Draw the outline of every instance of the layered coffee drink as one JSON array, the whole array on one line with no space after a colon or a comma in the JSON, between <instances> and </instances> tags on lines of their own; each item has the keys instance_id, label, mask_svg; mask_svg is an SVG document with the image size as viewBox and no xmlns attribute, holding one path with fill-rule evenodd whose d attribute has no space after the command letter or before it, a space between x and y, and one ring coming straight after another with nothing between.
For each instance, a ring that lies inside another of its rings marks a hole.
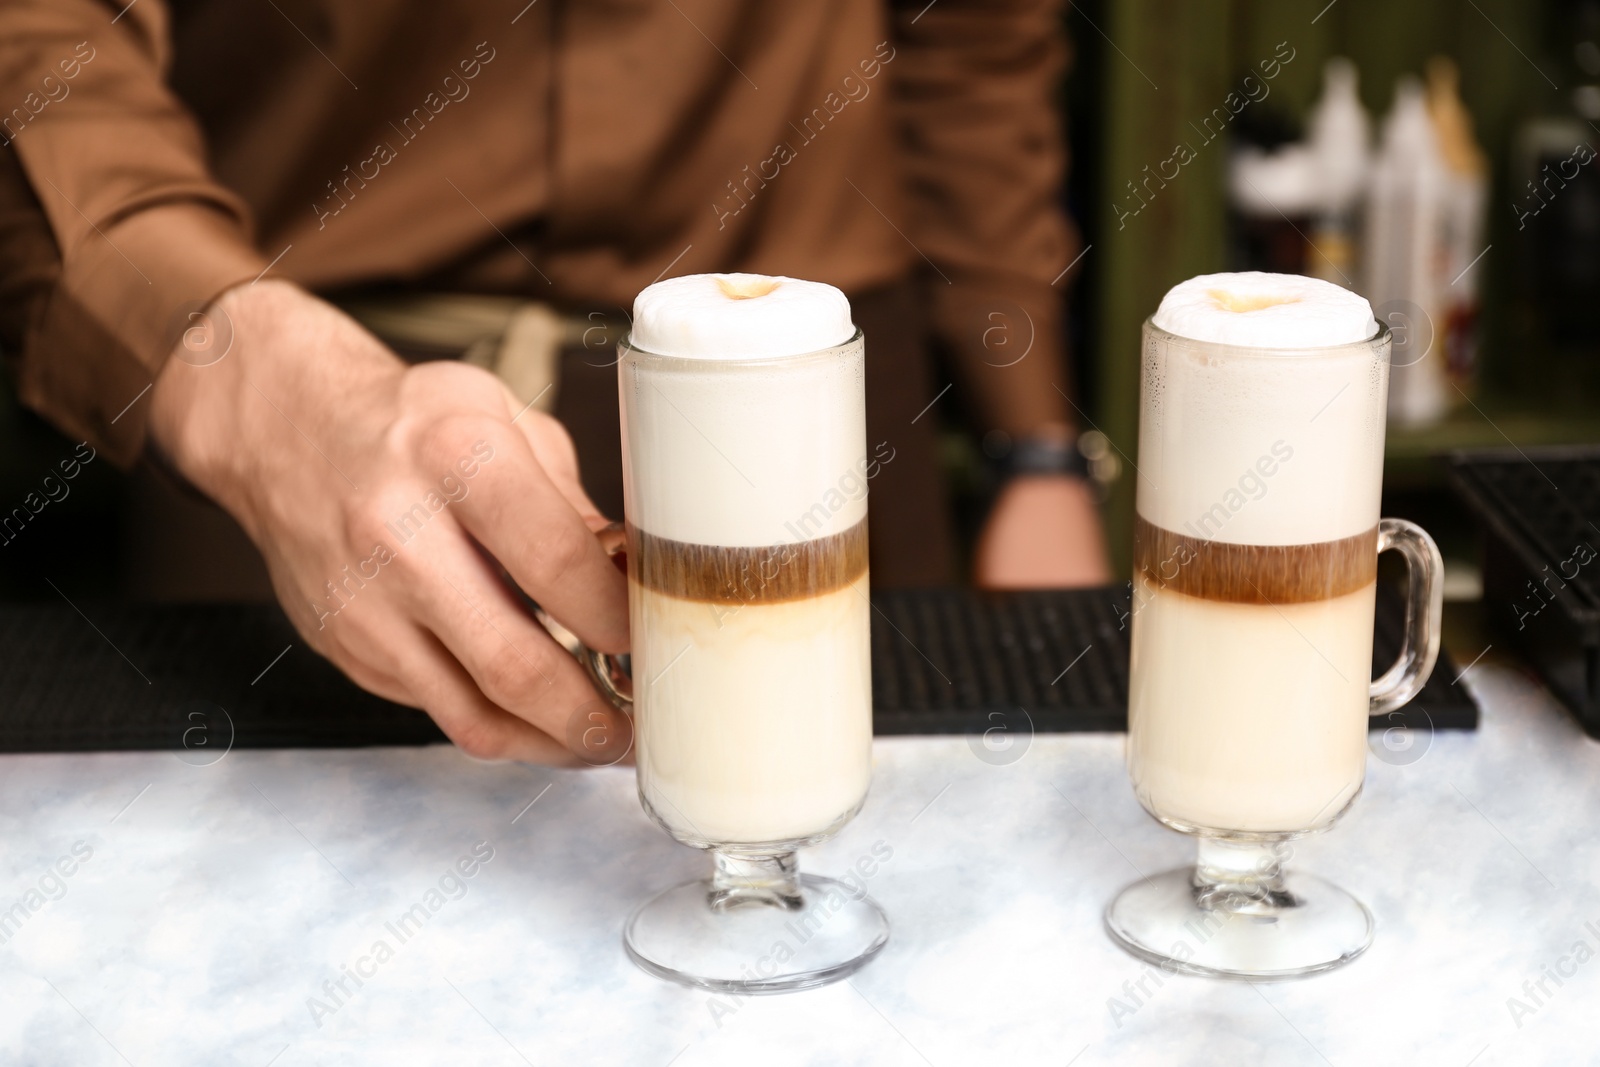
<instances>
[{"instance_id":1,"label":"layered coffee drink","mask_svg":"<svg viewBox=\"0 0 1600 1067\"><path fill-rule=\"evenodd\" d=\"M678 840L701 846L791 845L821 839L845 823L861 805L870 778L871 707L863 345L844 295L832 286L786 278L733 274L679 277L650 286L636 299L633 329L620 361L638 782L645 809Z\"/></svg>"},{"instance_id":2,"label":"layered coffee drink","mask_svg":"<svg viewBox=\"0 0 1600 1067\"><path fill-rule=\"evenodd\" d=\"M1341 813L1361 787L1365 764L1388 361L1385 340L1364 298L1326 282L1283 275L1237 274L1198 277L1173 288L1144 332L1132 618L1129 769L1139 799L1160 821L1189 832L1293 833L1324 827Z\"/></svg>"}]
</instances>

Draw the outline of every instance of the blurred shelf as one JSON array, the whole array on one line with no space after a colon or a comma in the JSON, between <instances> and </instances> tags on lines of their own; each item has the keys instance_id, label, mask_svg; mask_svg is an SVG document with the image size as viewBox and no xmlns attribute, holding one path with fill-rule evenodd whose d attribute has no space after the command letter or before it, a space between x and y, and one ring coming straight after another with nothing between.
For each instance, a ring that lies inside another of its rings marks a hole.
<instances>
[{"instance_id":1,"label":"blurred shelf","mask_svg":"<svg viewBox=\"0 0 1600 1067\"><path fill-rule=\"evenodd\" d=\"M1391 426L1388 430L1385 453L1385 485L1415 485L1443 484L1443 471L1433 458L1440 453L1457 448L1514 446L1520 448L1545 445L1600 443L1600 415L1576 413L1552 413L1505 402L1495 403L1479 398L1475 407L1466 403L1437 424L1423 428L1405 429Z\"/></svg>"}]
</instances>

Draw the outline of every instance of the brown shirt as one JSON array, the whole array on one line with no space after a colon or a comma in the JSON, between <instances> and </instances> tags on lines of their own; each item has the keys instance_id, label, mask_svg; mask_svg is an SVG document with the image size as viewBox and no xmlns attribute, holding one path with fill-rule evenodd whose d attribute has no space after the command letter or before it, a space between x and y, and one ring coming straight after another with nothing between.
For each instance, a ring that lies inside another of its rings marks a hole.
<instances>
[{"instance_id":1,"label":"brown shirt","mask_svg":"<svg viewBox=\"0 0 1600 1067\"><path fill-rule=\"evenodd\" d=\"M935 326L955 351L967 390L985 424L1017 432L1063 416L1059 277L1077 249L1058 202L1064 155L1055 99L1064 50L1053 0L943 0L887 5L881 0L493 0L449 4L378 0L136 0L8 0L0 11L0 245L0 342L13 363L24 401L126 463L141 450L148 388L193 309L267 271L320 291L371 283L521 294L566 305L622 305L659 276L717 270L794 274L857 292L918 271Z\"/></svg>"}]
</instances>

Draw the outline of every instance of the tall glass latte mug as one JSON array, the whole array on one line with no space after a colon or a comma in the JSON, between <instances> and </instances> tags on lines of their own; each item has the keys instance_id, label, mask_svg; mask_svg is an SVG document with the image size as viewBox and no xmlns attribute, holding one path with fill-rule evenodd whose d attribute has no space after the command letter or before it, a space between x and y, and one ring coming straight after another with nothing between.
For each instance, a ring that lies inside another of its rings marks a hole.
<instances>
[{"instance_id":1,"label":"tall glass latte mug","mask_svg":"<svg viewBox=\"0 0 1600 1067\"><path fill-rule=\"evenodd\" d=\"M1331 969L1357 956L1372 942L1373 919L1363 903L1326 881L1283 869L1291 840L1327 828L1351 805L1364 780L1368 715L1398 708L1422 688L1436 661L1442 590L1440 553L1426 533L1411 523L1379 516L1390 336L1383 327L1369 340L1317 349L1245 348L1181 338L1148 323L1144 325L1127 767L1139 802L1162 824L1200 839L1197 865L1139 881L1122 892L1106 910L1107 929L1128 951L1171 969L1230 977L1284 977ZM1402 553L1410 575L1404 641L1399 661L1374 682L1371 677L1377 557L1388 548Z\"/></svg>"},{"instance_id":2,"label":"tall glass latte mug","mask_svg":"<svg viewBox=\"0 0 1600 1067\"><path fill-rule=\"evenodd\" d=\"M831 837L858 812L868 791L872 737L866 515L864 344L859 331L843 345L800 355L750 360L666 358L621 342L619 363L632 643L632 696L640 799L647 814L678 842L711 852L712 876L671 888L639 907L625 923L624 944L636 964L658 976L718 991L770 993L824 984L853 972L883 948L889 934L885 916L859 887L797 871L796 850ZM615 672L603 656L585 652L592 674L618 700Z\"/></svg>"}]
</instances>

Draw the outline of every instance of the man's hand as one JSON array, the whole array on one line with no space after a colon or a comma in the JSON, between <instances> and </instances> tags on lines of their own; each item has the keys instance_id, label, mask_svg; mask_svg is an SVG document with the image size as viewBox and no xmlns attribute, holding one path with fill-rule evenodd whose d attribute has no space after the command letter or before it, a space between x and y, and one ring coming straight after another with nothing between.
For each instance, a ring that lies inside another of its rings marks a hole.
<instances>
[{"instance_id":1,"label":"man's hand","mask_svg":"<svg viewBox=\"0 0 1600 1067\"><path fill-rule=\"evenodd\" d=\"M575 660L549 637L499 578L496 560L526 592L594 649L618 653L629 645L625 581L592 533L607 523L581 489L572 442L560 424L536 411L522 411L501 383L486 371L449 361L407 366L347 316L290 284L266 281L225 293L207 313L234 339L225 356L204 366L180 342L153 389L151 439L186 477L239 520L266 558L280 602L305 640L370 692L427 710L448 736L471 756L559 763L610 761L610 757L574 751L601 724L608 754L627 750L629 724L598 696Z\"/></svg>"},{"instance_id":2,"label":"man's hand","mask_svg":"<svg viewBox=\"0 0 1600 1067\"><path fill-rule=\"evenodd\" d=\"M1055 475L1025 475L1014 478L1003 487L980 536L975 558L975 581L980 587L994 589L1076 587L1106 584L1110 579L1103 528L1089 485L1080 479Z\"/></svg>"}]
</instances>

